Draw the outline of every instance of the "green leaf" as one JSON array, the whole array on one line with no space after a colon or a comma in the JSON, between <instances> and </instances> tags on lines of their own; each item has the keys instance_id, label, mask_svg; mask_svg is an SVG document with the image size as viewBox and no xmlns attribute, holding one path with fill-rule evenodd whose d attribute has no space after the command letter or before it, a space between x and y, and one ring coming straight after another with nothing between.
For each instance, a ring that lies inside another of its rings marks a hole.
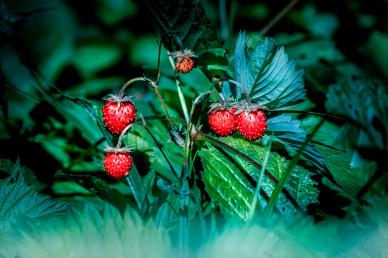
<instances>
[{"instance_id":1,"label":"green leaf","mask_svg":"<svg viewBox=\"0 0 388 258\"><path fill-rule=\"evenodd\" d=\"M74 65L80 72L85 78L91 78L94 74L115 64L119 61L121 54L122 54L120 48L111 43L94 43L79 47L74 54Z\"/></svg>"},{"instance_id":2,"label":"green leaf","mask_svg":"<svg viewBox=\"0 0 388 258\"><path fill-rule=\"evenodd\" d=\"M55 219L47 220L43 226L35 226L28 230L23 230L20 240L15 245L20 256L25 258L72 257L93 257L98 258L107 257L118 258L131 257L136 258L171 257L171 248L170 240L167 233L163 228L157 227L152 220L144 223L138 215L131 209L127 209L122 216L117 209L110 206L106 206L101 213L91 206L86 206L80 211L76 211L62 219Z\"/></svg>"},{"instance_id":3,"label":"green leaf","mask_svg":"<svg viewBox=\"0 0 388 258\"><path fill-rule=\"evenodd\" d=\"M356 146L371 147L388 150L388 94L386 88L383 84L377 81L369 80L365 78L365 79L345 81L337 84L331 85L327 94L327 98L326 107L329 112L342 115L349 119L361 130L358 139L354 139Z\"/></svg>"},{"instance_id":4,"label":"green leaf","mask_svg":"<svg viewBox=\"0 0 388 258\"><path fill-rule=\"evenodd\" d=\"M220 208L224 214L232 217L236 216L242 219L247 219L249 213L251 200L253 200L254 189L248 180L244 175L232 162L214 147L209 144L207 148L202 149L198 154L201 158L204 170L203 179L206 190L212 199Z\"/></svg>"},{"instance_id":5,"label":"green leaf","mask_svg":"<svg viewBox=\"0 0 388 258\"><path fill-rule=\"evenodd\" d=\"M274 142L278 143L285 149L286 149L290 156L293 156L301 146L305 139L307 134L305 130L301 127L301 123L299 120L295 119L289 115L283 114L278 116L272 117L267 121L267 130L268 134L274 133ZM301 157L302 159L311 163L321 171L328 173L323 157L320 153L315 150L313 145L310 142L306 147ZM264 144L269 139L269 135L263 137Z\"/></svg>"},{"instance_id":6,"label":"green leaf","mask_svg":"<svg viewBox=\"0 0 388 258\"><path fill-rule=\"evenodd\" d=\"M17 159L16 163L15 163L10 160L6 159L0 159L0 171L4 171L5 172L9 175L13 177L17 177L19 175L23 176L24 180L26 184L34 187L37 191L42 190L45 186L45 184L37 180L37 179L33 171L27 167L21 166L20 163L19 159Z\"/></svg>"},{"instance_id":7,"label":"green leaf","mask_svg":"<svg viewBox=\"0 0 388 258\"><path fill-rule=\"evenodd\" d=\"M151 15L149 16L160 33L161 34L163 43L169 51L181 50L183 48L190 48L197 52L200 52L207 49L217 48L220 47L216 34L209 20L201 3L196 1L180 1L168 2L159 0L145 1L138 1L139 5Z\"/></svg>"},{"instance_id":8,"label":"green leaf","mask_svg":"<svg viewBox=\"0 0 388 258\"><path fill-rule=\"evenodd\" d=\"M236 216L243 220L247 218L253 198L254 189L256 182L259 178L260 170L243 158L228 151L221 151L207 143L207 147L200 150L199 154L203 163L204 171L203 178L206 189L211 198L220 208L225 215L234 217ZM310 178L311 172L297 165L292 174L292 178L286 183L286 188L291 194L299 205L305 209L310 203L316 203L319 192L314 183ZM227 137L224 142L252 158L258 163L262 165L267 149L244 140ZM286 159L272 151L267 166L267 171L278 180L286 170L289 163ZM261 194L258 200L261 207L265 206L268 198L272 193L275 188L275 184L266 176L263 181L262 189L265 195ZM296 211L288 199L282 195L279 200L276 206L283 215L288 216L293 215Z\"/></svg>"},{"instance_id":9,"label":"green leaf","mask_svg":"<svg viewBox=\"0 0 388 258\"><path fill-rule=\"evenodd\" d=\"M263 41L251 43L245 32L240 33L236 43L234 63L236 72L236 80L242 84L242 88L249 94L252 101L260 105L265 106L270 109L278 108L297 103L305 96L305 91L302 79L303 71L296 69L294 60L289 60L288 55L285 53L284 48L278 46L272 38L265 38ZM240 98L239 93L236 98ZM244 98L244 93L240 95Z\"/></svg>"},{"instance_id":10,"label":"green leaf","mask_svg":"<svg viewBox=\"0 0 388 258\"><path fill-rule=\"evenodd\" d=\"M31 187L25 184L24 179L22 175L17 175L16 179L8 178L0 182L0 227L3 230L10 230L12 226L25 220L37 220L56 215L62 215L66 213L69 207L64 203L51 200L50 198L39 194Z\"/></svg>"}]
</instances>

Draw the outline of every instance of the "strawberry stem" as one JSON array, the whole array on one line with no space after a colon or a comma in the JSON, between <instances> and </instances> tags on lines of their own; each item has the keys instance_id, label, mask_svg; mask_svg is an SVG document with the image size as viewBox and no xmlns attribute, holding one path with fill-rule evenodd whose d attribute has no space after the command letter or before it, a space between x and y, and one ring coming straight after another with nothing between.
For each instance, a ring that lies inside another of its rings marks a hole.
<instances>
[{"instance_id":1,"label":"strawberry stem","mask_svg":"<svg viewBox=\"0 0 388 258\"><path fill-rule=\"evenodd\" d=\"M239 87L246 97L246 99L249 104L251 103L251 99L248 92L246 90L242 85L242 84L236 81L232 80L229 79L228 81L233 84Z\"/></svg>"},{"instance_id":2,"label":"strawberry stem","mask_svg":"<svg viewBox=\"0 0 388 258\"><path fill-rule=\"evenodd\" d=\"M128 131L134 124L131 124L126 127L125 128L121 133L119 137L118 142L116 148L119 149L121 148L122 144L123 138Z\"/></svg>"},{"instance_id":3,"label":"strawberry stem","mask_svg":"<svg viewBox=\"0 0 388 258\"><path fill-rule=\"evenodd\" d=\"M214 91L210 91L203 93L196 97L196 98L193 102L193 103L190 113L190 120L193 115L195 108L200 102L201 101L203 100L201 99L207 95L211 94Z\"/></svg>"},{"instance_id":4,"label":"strawberry stem","mask_svg":"<svg viewBox=\"0 0 388 258\"><path fill-rule=\"evenodd\" d=\"M119 95L118 95L120 100L121 99L122 99L124 95L124 93L127 87L128 87L133 83L139 81L146 81L146 79L142 77L137 77L132 79L131 79L124 83L120 90Z\"/></svg>"},{"instance_id":5,"label":"strawberry stem","mask_svg":"<svg viewBox=\"0 0 388 258\"><path fill-rule=\"evenodd\" d=\"M164 100L159 90L157 83L147 78L145 78L147 82L149 82L152 86L155 91L155 92L161 103L162 107L167 119L171 129L175 128L174 127L166 105Z\"/></svg>"},{"instance_id":6,"label":"strawberry stem","mask_svg":"<svg viewBox=\"0 0 388 258\"><path fill-rule=\"evenodd\" d=\"M174 63L175 63L173 58L169 53L169 60L172 67L175 73L175 78L177 89L178 94L182 108L187 125L190 122L188 110L183 93L181 87L178 74L176 71Z\"/></svg>"}]
</instances>

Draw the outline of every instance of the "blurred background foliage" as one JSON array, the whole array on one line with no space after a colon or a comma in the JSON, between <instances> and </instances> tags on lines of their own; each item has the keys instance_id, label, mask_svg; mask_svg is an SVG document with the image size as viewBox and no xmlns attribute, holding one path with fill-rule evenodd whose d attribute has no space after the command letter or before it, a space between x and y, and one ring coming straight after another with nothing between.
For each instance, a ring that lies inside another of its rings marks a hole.
<instances>
[{"instance_id":1,"label":"blurred background foliage","mask_svg":"<svg viewBox=\"0 0 388 258\"><path fill-rule=\"evenodd\" d=\"M155 78L157 71L159 34L153 25L153 19L144 9L144 1L114 0L53 0L47 1L25 0L5 0L0 5L0 57L0 90L1 110L0 137L1 179L6 178L16 170L23 175L25 183L39 192L76 206L86 202L94 204L101 209L107 200L123 211L128 201L134 208L139 198L155 204L156 221L174 221L177 215L163 204L160 209L156 209L166 197L171 204L177 201L169 184L174 180L170 169L150 135L142 128L134 128L125 140L133 150L135 169L140 177L132 180L142 180L145 189L129 189L125 181L115 181L106 176L102 168L103 148L115 140L102 128L101 119L102 98L112 92L116 92L127 79L144 75ZM359 1L345 0L315 1L291 1L296 3L275 26L265 27L290 1L222 1L202 1L206 15L211 20L218 38L218 47L224 47L228 53L233 53L238 31L244 30L261 38L260 32L275 38L296 61L298 68L303 68L308 101L298 109L345 116L349 121L328 118L313 139L324 144L315 146L324 157L328 167L344 191L329 187L330 183L317 178L321 193L318 207L310 207L319 219L329 214L344 217L352 199L360 197L360 191L372 178L379 179L368 187L367 202L373 203L373 196L386 194L387 189L388 125L387 91L388 65L388 0ZM170 159L173 169L180 170L182 157L181 149L172 142L164 122L146 118L163 113L153 91L141 84L127 93L134 96L138 111L144 116L150 129ZM182 116L166 48L162 48L160 64L161 71L160 90L173 117ZM190 99L211 88L211 82L199 68L189 74L181 76L185 96ZM319 122L316 117L299 113L298 118L302 120L302 127L309 131ZM204 194L195 192L192 201L195 208L195 200L207 200ZM211 204L204 208L205 216L212 212L213 208Z\"/></svg>"}]
</instances>

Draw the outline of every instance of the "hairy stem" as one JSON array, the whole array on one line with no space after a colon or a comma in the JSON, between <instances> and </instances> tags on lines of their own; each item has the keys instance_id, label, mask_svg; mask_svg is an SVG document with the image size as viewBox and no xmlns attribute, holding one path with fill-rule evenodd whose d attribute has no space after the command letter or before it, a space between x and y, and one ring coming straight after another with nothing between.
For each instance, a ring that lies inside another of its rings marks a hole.
<instances>
[{"instance_id":1,"label":"hairy stem","mask_svg":"<svg viewBox=\"0 0 388 258\"><path fill-rule=\"evenodd\" d=\"M152 86L155 91L156 94L161 103L163 110L165 114L170 127L172 129L174 128L173 125L172 121L170 116L166 105L164 99L161 94L159 90L158 86L154 81L147 79L146 79Z\"/></svg>"},{"instance_id":2,"label":"hairy stem","mask_svg":"<svg viewBox=\"0 0 388 258\"><path fill-rule=\"evenodd\" d=\"M124 95L124 93L128 86L129 87L132 83L140 81L145 81L147 80L143 77L137 77L129 80L125 83L123 85L120 90L119 95L118 95L121 100Z\"/></svg>"},{"instance_id":3,"label":"hairy stem","mask_svg":"<svg viewBox=\"0 0 388 258\"><path fill-rule=\"evenodd\" d=\"M134 124L129 124L121 133L119 137L118 142L116 148L120 149L122 145L123 139L123 138L128 131Z\"/></svg>"},{"instance_id":4,"label":"hairy stem","mask_svg":"<svg viewBox=\"0 0 388 258\"><path fill-rule=\"evenodd\" d=\"M246 97L248 103L251 103L251 99L248 92L246 90L242 85L242 84L236 81L232 80L229 79L228 81L233 84L239 87Z\"/></svg>"}]
</instances>

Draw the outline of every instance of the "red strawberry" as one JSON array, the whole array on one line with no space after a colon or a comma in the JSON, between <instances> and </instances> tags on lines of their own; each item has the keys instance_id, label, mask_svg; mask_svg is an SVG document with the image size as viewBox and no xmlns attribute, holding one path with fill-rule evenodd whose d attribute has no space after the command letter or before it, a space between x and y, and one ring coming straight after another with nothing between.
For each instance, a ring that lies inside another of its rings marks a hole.
<instances>
[{"instance_id":1,"label":"red strawberry","mask_svg":"<svg viewBox=\"0 0 388 258\"><path fill-rule=\"evenodd\" d=\"M116 179L120 179L128 175L131 169L132 165L132 160L130 155L129 152L108 152L105 157L104 160L104 168L107 174Z\"/></svg>"},{"instance_id":2,"label":"red strawberry","mask_svg":"<svg viewBox=\"0 0 388 258\"><path fill-rule=\"evenodd\" d=\"M175 67L177 71L181 72L182 73L186 73L190 72L193 68L195 64L195 61L191 58L181 58L179 61L177 60Z\"/></svg>"},{"instance_id":3,"label":"red strawberry","mask_svg":"<svg viewBox=\"0 0 388 258\"><path fill-rule=\"evenodd\" d=\"M170 55L173 59L174 58L175 63L175 67L178 72L182 73L186 73L190 72L193 68L195 64L195 62L193 58L196 57L196 56L192 50L186 49L184 50L176 51L171 53Z\"/></svg>"},{"instance_id":4,"label":"red strawberry","mask_svg":"<svg viewBox=\"0 0 388 258\"><path fill-rule=\"evenodd\" d=\"M133 123L137 114L136 113L135 105L130 101L108 99L102 109L104 123L108 130L113 134L120 134L129 124Z\"/></svg>"},{"instance_id":5,"label":"red strawberry","mask_svg":"<svg viewBox=\"0 0 388 258\"><path fill-rule=\"evenodd\" d=\"M228 136L232 134L235 131L236 127L236 119L234 114L228 110L226 109L215 109L210 112L208 118L208 122L212 131L217 135L220 136Z\"/></svg>"},{"instance_id":6,"label":"red strawberry","mask_svg":"<svg viewBox=\"0 0 388 258\"><path fill-rule=\"evenodd\" d=\"M266 130L267 125L266 120L266 118L263 111L259 110L255 110L251 111L244 111L236 115L237 125L237 129L241 134L245 138L252 141L256 140L262 137Z\"/></svg>"}]
</instances>

